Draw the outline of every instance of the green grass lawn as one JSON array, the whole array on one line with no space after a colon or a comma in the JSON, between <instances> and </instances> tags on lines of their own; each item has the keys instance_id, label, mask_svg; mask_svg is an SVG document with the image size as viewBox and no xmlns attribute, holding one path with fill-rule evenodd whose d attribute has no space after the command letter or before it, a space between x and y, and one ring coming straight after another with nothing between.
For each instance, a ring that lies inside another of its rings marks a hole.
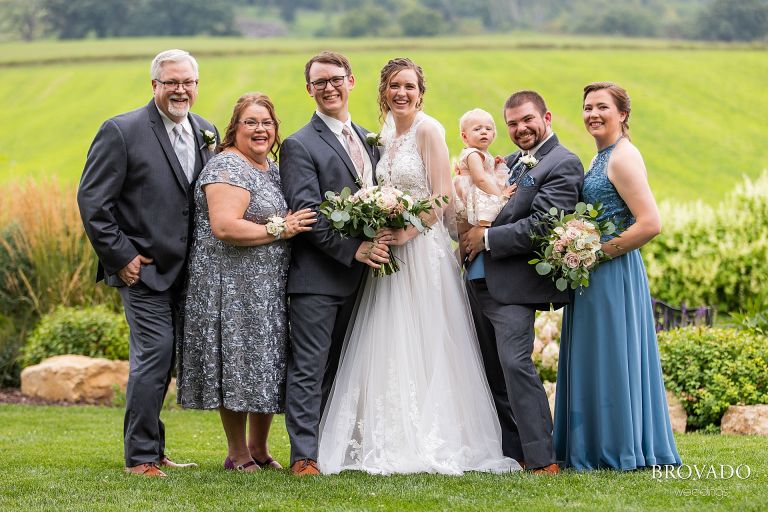
<instances>
[{"instance_id":1,"label":"green grass lawn","mask_svg":"<svg viewBox=\"0 0 768 512\"><path fill-rule=\"evenodd\" d=\"M462 477L423 475L381 477L355 473L297 479L284 472L265 471L259 474L234 474L220 468L227 451L217 413L176 410L165 411L162 416L167 425L169 454L178 461L195 460L201 467L195 470L174 470L167 479L146 479L122 474L122 410L115 408L0 405L0 510L194 510L199 509L244 510L534 510L765 510L768 506L768 439L755 437L736 437L689 434L676 437L683 462L691 466L748 465L752 473L745 479L655 479L650 471L623 473L604 471L581 473L567 471L553 478L520 473L505 475L469 474ZM286 466L288 460L288 441L281 416L275 422L271 441L273 455Z\"/></svg>"},{"instance_id":2,"label":"green grass lawn","mask_svg":"<svg viewBox=\"0 0 768 512\"><path fill-rule=\"evenodd\" d=\"M581 88L592 80L614 80L628 88L634 106L630 121L633 139L645 157L653 189L659 199L717 201L746 175L757 176L768 164L768 145L764 144L768 101L762 91L768 66L764 48L603 38L554 37L528 34L505 36L403 40L304 40L186 39L141 39L21 44L0 44L0 103L4 116L0 128L0 184L21 179L55 176L68 183L77 183L88 148L100 124L110 116L141 106L150 99L149 61L156 52L173 46L188 48L198 55L201 67L200 96L194 110L224 129L237 96L256 89L270 94L276 104L284 137L307 122L315 106L304 89L302 72L306 59L320 49L333 48L347 52L358 80L350 100L354 120L372 130L377 130L376 91L379 69L390 58L407 54L423 66L427 79L426 111L443 123L451 153L457 156L461 148L457 122L465 111L479 106L493 113L502 130L490 151L503 155L514 149L502 127L501 107L508 94L522 88L535 88L545 96L554 115L553 125L562 142L579 155L586 167L595 151L593 141L581 123Z\"/></svg>"}]
</instances>

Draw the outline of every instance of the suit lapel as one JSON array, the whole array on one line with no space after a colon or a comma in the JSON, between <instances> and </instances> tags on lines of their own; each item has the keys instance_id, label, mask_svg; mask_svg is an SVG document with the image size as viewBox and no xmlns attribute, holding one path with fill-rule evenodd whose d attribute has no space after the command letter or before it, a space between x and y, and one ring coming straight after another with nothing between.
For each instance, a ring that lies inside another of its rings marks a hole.
<instances>
[{"instance_id":1,"label":"suit lapel","mask_svg":"<svg viewBox=\"0 0 768 512\"><path fill-rule=\"evenodd\" d=\"M548 153L557 145L559 144L559 140L554 133L537 151L533 156L538 160L540 160Z\"/></svg>"},{"instance_id":2,"label":"suit lapel","mask_svg":"<svg viewBox=\"0 0 768 512\"><path fill-rule=\"evenodd\" d=\"M186 195L189 188L189 183L175 153L161 117L153 100L151 100L147 107L150 125L164 152L174 174L180 186Z\"/></svg>"},{"instance_id":3,"label":"suit lapel","mask_svg":"<svg viewBox=\"0 0 768 512\"><path fill-rule=\"evenodd\" d=\"M193 182L197 179L202 169L211 157L211 153L208 149L202 136L201 129L194 116L190 113L188 116L194 136L196 152L195 153L195 164L193 178Z\"/></svg>"},{"instance_id":4,"label":"suit lapel","mask_svg":"<svg viewBox=\"0 0 768 512\"><path fill-rule=\"evenodd\" d=\"M338 140L336 136L319 116L313 113L312 122L313 126L318 132L320 137L324 141L335 151L342 161L350 174L356 182L360 179L350 157Z\"/></svg>"}]
</instances>

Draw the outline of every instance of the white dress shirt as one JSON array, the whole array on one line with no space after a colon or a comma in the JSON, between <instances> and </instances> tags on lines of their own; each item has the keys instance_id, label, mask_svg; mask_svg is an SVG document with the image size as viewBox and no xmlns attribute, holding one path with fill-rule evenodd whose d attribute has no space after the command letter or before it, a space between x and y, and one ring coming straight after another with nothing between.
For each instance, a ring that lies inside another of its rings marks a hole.
<instances>
[{"instance_id":1,"label":"white dress shirt","mask_svg":"<svg viewBox=\"0 0 768 512\"><path fill-rule=\"evenodd\" d=\"M348 120L344 122L329 116L319 111L315 111L318 116L328 127L334 134L347 153L350 154L350 150L347 144L346 138L343 136L342 131L345 125L354 135L352 137L358 145L359 150L363 157L364 167L361 178L362 178L364 186L373 186L373 166L367 148L363 146L363 142L359 137L352 124L351 115L348 116Z\"/></svg>"}]
</instances>

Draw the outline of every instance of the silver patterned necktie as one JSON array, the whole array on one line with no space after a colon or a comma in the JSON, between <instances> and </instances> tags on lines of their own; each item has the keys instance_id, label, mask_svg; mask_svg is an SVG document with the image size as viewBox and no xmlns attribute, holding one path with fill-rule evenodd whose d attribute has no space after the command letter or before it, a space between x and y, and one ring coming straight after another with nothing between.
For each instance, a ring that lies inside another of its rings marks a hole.
<instances>
[{"instance_id":1,"label":"silver patterned necktie","mask_svg":"<svg viewBox=\"0 0 768 512\"><path fill-rule=\"evenodd\" d=\"M174 142L174 150L178 158L180 164L189 182L192 183L192 178L190 170L190 147L183 135L183 130L180 124L174 126L173 131L176 136Z\"/></svg>"},{"instance_id":2,"label":"silver patterned necktie","mask_svg":"<svg viewBox=\"0 0 768 512\"><path fill-rule=\"evenodd\" d=\"M342 135L344 136L347 143L349 155L356 169L358 175L362 177L364 169L364 160L358 144L355 140L349 128L345 125L342 130Z\"/></svg>"}]
</instances>

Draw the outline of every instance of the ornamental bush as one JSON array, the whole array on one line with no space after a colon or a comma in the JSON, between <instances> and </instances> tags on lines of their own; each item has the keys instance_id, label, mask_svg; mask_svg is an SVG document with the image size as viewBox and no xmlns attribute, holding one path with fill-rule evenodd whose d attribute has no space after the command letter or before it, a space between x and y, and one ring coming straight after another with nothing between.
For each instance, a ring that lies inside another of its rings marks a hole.
<instances>
[{"instance_id":1,"label":"ornamental bush","mask_svg":"<svg viewBox=\"0 0 768 512\"><path fill-rule=\"evenodd\" d=\"M699 203L673 205L666 203L660 207L664 226L661 234L643 248L642 253L647 269L652 296L671 304L678 305L684 301L688 306L713 305L722 311L758 311L768 303L768 285L766 281L768 274L768 170L755 181L746 178L716 209Z\"/></svg>"},{"instance_id":2,"label":"ornamental bush","mask_svg":"<svg viewBox=\"0 0 768 512\"><path fill-rule=\"evenodd\" d=\"M29 337L22 353L22 367L38 363L45 358L58 355L73 354L110 359L128 359L128 327L123 315L111 311L106 305L84 308L59 307L51 313L43 316Z\"/></svg>"},{"instance_id":3,"label":"ornamental bush","mask_svg":"<svg viewBox=\"0 0 768 512\"><path fill-rule=\"evenodd\" d=\"M693 428L704 428L711 425L719 425L722 416L730 405L748 405L768 403L768 337L745 331L733 329L687 327L658 333L659 346L666 387L679 397L688 415L688 425Z\"/></svg>"}]
</instances>

